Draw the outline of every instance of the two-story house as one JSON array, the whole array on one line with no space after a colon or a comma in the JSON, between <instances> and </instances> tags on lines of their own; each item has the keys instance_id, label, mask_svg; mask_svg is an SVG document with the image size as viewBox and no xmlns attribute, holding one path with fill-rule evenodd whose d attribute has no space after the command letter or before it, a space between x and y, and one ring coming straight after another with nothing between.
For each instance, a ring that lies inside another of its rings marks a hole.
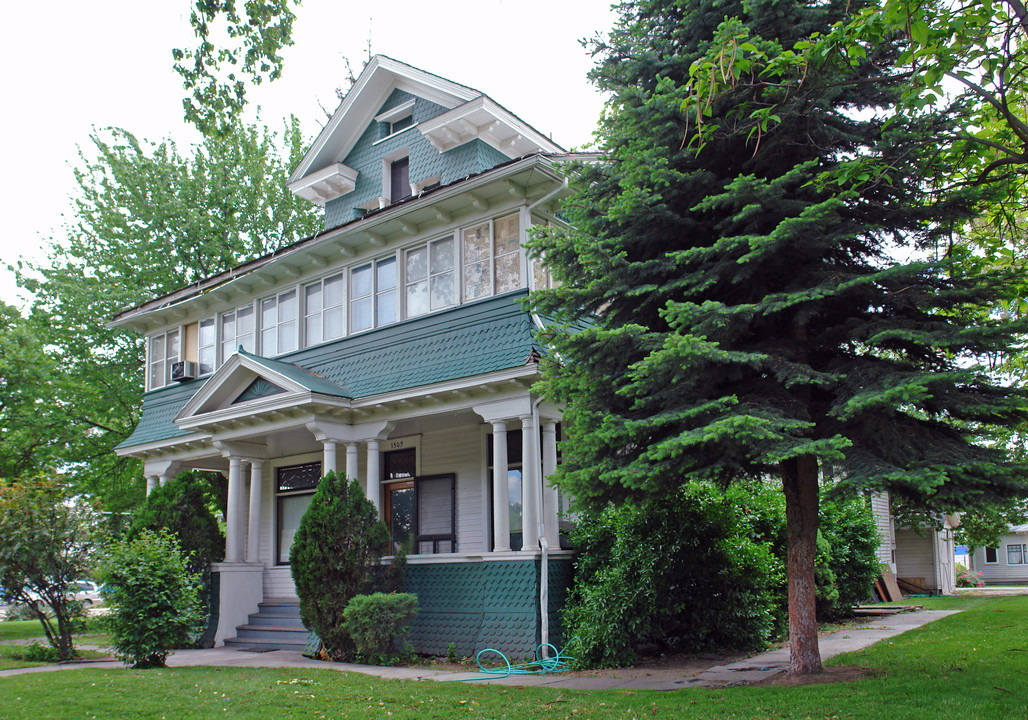
<instances>
[{"instance_id":1,"label":"two-story house","mask_svg":"<svg viewBox=\"0 0 1028 720\"><path fill-rule=\"evenodd\" d=\"M558 518L562 498L545 480L556 465L560 412L531 393L541 352L532 335L541 322L520 304L527 293L549 283L546 269L526 255L524 244L533 225L560 222L555 214L567 187L558 165L567 156L561 148L482 93L380 55L371 60L289 180L290 191L324 208L325 228L320 234L118 314L112 322L147 337L146 386L141 421L117 452L142 460L149 490L185 469L217 470L228 477L226 561L217 565L219 643L234 637L260 603L296 602L288 561L292 537L321 477L330 470L357 477L389 528L393 544L411 547L406 581L422 605L411 637L419 651L444 652L451 641L463 655L488 646L524 655L559 634L557 618L570 570L569 555L560 549Z\"/></svg>"}]
</instances>

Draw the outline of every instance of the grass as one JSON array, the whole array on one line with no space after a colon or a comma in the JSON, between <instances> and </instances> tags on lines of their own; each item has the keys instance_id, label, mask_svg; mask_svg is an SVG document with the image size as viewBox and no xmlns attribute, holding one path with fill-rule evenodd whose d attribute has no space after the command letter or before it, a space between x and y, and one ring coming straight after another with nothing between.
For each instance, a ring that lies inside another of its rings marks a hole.
<instances>
[{"instance_id":1,"label":"grass","mask_svg":"<svg viewBox=\"0 0 1028 720\"><path fill-rule=\"evenodd\" d=\"M42 626L39 620L29 620L25 621L0 621L0 670L5 670L43 665L49 663L24 660L20 656L24 654L24 643L9 644L13 641L38 640L40 645L48 645ZM106 646L109 642L108 636L101 633L99 618L89 618L86 623L85 634L74 635L75 646L89 645ZM101 657L107 653L79 649L79 656L85 658Z\"/></svg>"},{"instance_id":2,"label":"grass","mask_svg":"<svg viewBox=\"0 0 1028 720\"><path fill-rule=\"evenodd\" d=\"M0 678L0 702L5 720L49 718L197 718L381 718L389 720L444 718L620 718L658 717L763 720L822 718L834 720L934 720L941 717L965 720L1002 720L1028 717L1028 597L942 598L919 603L930 607L966 610L862 651L833 659L829 665L856 664L879 669L881 676L855 682L795 687L739 687L720 690L688 689L665 693L649 691L575 691L538 687L523 688L454 683L394 681L328 670L220 668L184 668L141 671L91 669Z\"/></svg>"}]
</instances>

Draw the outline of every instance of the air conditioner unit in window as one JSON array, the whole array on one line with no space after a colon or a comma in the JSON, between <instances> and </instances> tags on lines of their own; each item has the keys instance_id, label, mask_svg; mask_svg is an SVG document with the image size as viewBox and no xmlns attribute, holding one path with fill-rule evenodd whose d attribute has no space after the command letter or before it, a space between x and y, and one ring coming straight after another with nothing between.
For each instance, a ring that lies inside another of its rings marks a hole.
<instances>
[{"instance_id":1,"label":"air conditioner unit in window","mask_svg":"<svg viewBox=\"0 0 1028 720\"><path fill-rule=\"evenodd\" d=\"M197 363L190 361L180 361L172 364L172 380L180 382L191 380L197 376Z\"/></svg>"}]
</instances>

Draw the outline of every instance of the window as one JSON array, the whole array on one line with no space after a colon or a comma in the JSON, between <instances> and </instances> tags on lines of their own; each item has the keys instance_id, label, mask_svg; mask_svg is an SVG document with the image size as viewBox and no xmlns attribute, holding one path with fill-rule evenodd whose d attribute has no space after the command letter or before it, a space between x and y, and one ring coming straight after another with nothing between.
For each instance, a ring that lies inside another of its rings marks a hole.
<instances>
[{"instance_id":1,"label":"window","mask_svg":"<svg viewBox=\"0 0 1028 720\"><path fill-rule=\"evenodd\" d=\"M395 322L397 318L397 273L395 257L389 257L352 269L351 274L350 292L351 310L351 331L355 332Z\"/></svg>"},{"instance_id":2,"label":"window","mask_svg":"<svg viewBox=\"0 0 1028 720\"><path fill-rule=\"evenodd\" d=\"M221 362L223 363L236 352L238 347L242 346L245 350L251 353L255 351L254 336L255 329L254 324L254 310L252 305L247 305L232 311L223 313L221 317Z\"/></svg>"},{"instance_id":3,"label":"window","mask_svg":"<svg viewBox=\"0 0 1028 720\"><path fill-rule=\"evenodd\" d=\"M1011 544L1006 546L1007 552L1007 565L1021 565L1028 564L1028 554L1026 554L1026 545L1022 544Z\"/></svg>"},{"instance_id":4,"label":"window","mask_svg":"<svg viewBox=\"0 0 1028 720\"><path fill-rule=\"evenodd\" d=\"M151 336L148 351L148 371L147 378L149 389L155 389L165 386L171 380L171 365L179 360L180 353L178 329Z\"/></svg>"},{"instance_id":5,"label":"window","mask_svg":"<svg viewBox=\"0 0 1028 720\"><path fill-rule=\"evenodd\" d=\"M213 373L216 361L216 327L215 318L208 318L208 319L200 321L199 325L197 358L198 364L198 374L202 376Z\"/></svg>"},{"instance_id":6,"label":"window","mask_svg":"<svg viewBox=\"0 0 1028 720\"><path fill-rule=\"evenodd\" d=\"M390 536L391 547L394 553L402 547L406 547L408 553L413 552L412 540L414 528L415 493L413 480L416 474L416 449L411 448L384 453L383 466L385 489L385 516Z\"/></svg>"},{"instance_id":7,"label":"window","mask_svg":"<svg viewBox=\"0 0 1028 720\"><path fill-rule=\"evenodd\" d=\"M261 354L268 357L290 352L297 349L297 295L296 290L292 289L261 301Z\"/></svg>"},{"instance_id":8,"label":"window","mask_svg":"<svg viewBox=\"0 0 1028 720\"><path fill-rule=\"evenodd\" d=\"M519 216L516 214L463 230L464 288L464 300L472 300L517 289L521 286L520 261L520 239Z\"/></svg>"},{"instance_id":9,"label":"window","mask_svg":"<svg viewBox=\"0 0 1028 720\"><path fill-rule=\"evenodd\" d=\"M384 475L385 515L394 554L402 546L411 554L432 554L456 552L455 525L455 474L450 474L416 477L416 449L411 448L384 453L383 467Z\"/></svg>"},{"instance_id":10,"label":"window","mask_svg":"<svg viewBox=\"0 0 1028 720\"><path fill-rule=\"evenodd\" d=\"M411 196L411 190L409 178L409 157L405 157L393 161L390 165L390 202L394 203Z\"/></svg>"},{"instance_id":11,"label":"window","mask_svg":"<svg viewBox=\"0 0 1028 720\"><path fill-rule=\"evenodd\" d=\"M413 126L414 123L412 114L409 114L404 117L389 123L389 134L391 135L409 127Z\"/></svg>"},{"instance_id":12,"label":"window","mask_svg":"<svg viewBox=\"0 0 1028 720\"><path fill-rule=\"evenodd\" d=\"M508 469L508 493L509 541L511 549L520 550L523 544L522 503L522 430L513 430L506 433ZM488 477L490 481L489 487L492 488L491 478L493 477L493 455L492 434L488 434ZM490 530L490 539L494 536ZM490 508L493 502L490 497Z\"/></svg>"},{"instance_id":13,"label":"window","mask_svg":"<svg viewBox=\"0 0 1028 720\"><path fill-rule=\"evenodd\" d=\"M345 324L343 282L343 275L340 273L304 287L304 345L310 346L341 337L345 334Z\"/></svg>"},{"instance_id":14,"label":"window","mask_svg":"<svg viewBox=\"0 0 1028 720\"><path fill-rule=\"evenodd\" d=\"M413 317L456 304L454 248L454 238L450 237L429 243L425 246L408 251L406 255L406 317Z\"/></svg>"},{"instance_id":15,"label":"window","mask_svg":"<svg viewBox=\"0 0 1028 720\"><path fill-rule=\"evenodd\" d=\"M997 548L986 547L984 553L985 551L985 562L988 564L994 564L998 562L998 552Z\"/></svg>"},{"instance_id":16,"label":"window","mask_svg":"<svg viewBox=\"0 0 1028 720\"><path fill-rule=\"evenodd\" d=\"M321 462L302 464L276 468L277 538L277 564L288 564L290 549L301 519L309 506L315 490L321 478Z\"/></svg>"}]
</instances>

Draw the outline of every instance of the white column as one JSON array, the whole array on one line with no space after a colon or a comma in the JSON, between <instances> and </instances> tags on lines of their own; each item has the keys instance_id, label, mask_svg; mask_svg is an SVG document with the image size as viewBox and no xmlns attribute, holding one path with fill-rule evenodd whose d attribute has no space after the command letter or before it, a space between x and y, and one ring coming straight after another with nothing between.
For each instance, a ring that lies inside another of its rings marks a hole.
<instances>
[{"instance_id":1,"label":"white column","mask_svg":"<svg viewBox=\"0 0 1028 720\"><path fill-rule=\"evenodd\" d=\"M543 507L542 508L545 536L550 549L559 549L559 499L557 489L548 481L556 466L557 457L556 440L556 424L552 422L543 423L542 438Z\"/></svg>"},{"instance_id":2,"label":"white column","mask_svg":"<svg viewBox=\"0 0 1028 720\"><path fill-rule=\"evenodd\" d=\"M163 487L167 484L168 480L169 479L167 474L161 474L158 478L159 484L162 488Z\"/></svg>"},{"instance_id":3,"label":"white column","mask_svg":"<svg viewBox=\"0 0 1028 720\"><path fill-rule=\"evenodd\" d=\"M246 563L259 563L260 521L260 516L262 500L262 478L263 460L251 460L250 492L249 499L248 535L246 550Z\"/></svg>"},{"instance_id":4,"label":"white column","mask_svg":"<svg viewBox=\"0 0 1028 720\"><path fill-rule=\"evenodd\" d=\"M504 422L493 422L493 552L510 551L509 532L508 479L508 464L506 438L506 426Z\"/></svg>"},{"instance_id":5,"label":"white column","mask_svg":"<svg viewBox=\"0 0 1028 720\"><path fill-rule=\"evenodd\" d=\"M337 461L336 442L333 440L325 440L323 443L323 459L322 476L326 475L330 472L336 473L337 469Z\"/></svg>"},{"instance_id":6,"label":"white column","mask_svg":"<svg viewBox=\"0 0 1028 720\"><path fill-rule=\"evenodd\" d=\"M374 505L381 518L380 477L380 466L379 443L378 439L371 439L367 441L367 472L366 493L368 498Z\"/></svg>"},{"instance_id":7,"label":"white column","mask_svg":"<svg viewBox=\"0 0 1028 720\"><path fill-rule=\"evenodd\" d=\"M522 416L522 523L523 551L533 551L539 549L538 529L539 515L539 494L537 485L538 479L538 460L536 456L536 429L533 415Z\"/></svg>"},{"instance_id":8,"label":"white column","mask_svg":"<svg viewBox=\"0 0 1028 720\"><path fill-rule=\"evenodd\" d=\"M148 496L153 490L157 488L158 484L158 476L147 476L146 481L146 496Z\"/></svg>"},{"instance_id":9,"label":"white column","mask_svg":"<svg viewBox=\"0 0 1028 720\"><path fill-rule=\"evenodd\" d=\"M242 520L240 510L242 492L241 457L229 457L228 497L227 501L226 522L227 526L225 562L230 563L237 563L242 561L242 536L241 532Z\"/></svg>"},{"instance_id":10,"label":"white column","mask_svg":"<svg viewBox=\"0 0 1028 720\"><path fill-rule=\"evenodd\" d=\"M346 445L346 474L349 479L357 479L358 475L358 443L349 441Z\"/></svg>"}]
</instances>

